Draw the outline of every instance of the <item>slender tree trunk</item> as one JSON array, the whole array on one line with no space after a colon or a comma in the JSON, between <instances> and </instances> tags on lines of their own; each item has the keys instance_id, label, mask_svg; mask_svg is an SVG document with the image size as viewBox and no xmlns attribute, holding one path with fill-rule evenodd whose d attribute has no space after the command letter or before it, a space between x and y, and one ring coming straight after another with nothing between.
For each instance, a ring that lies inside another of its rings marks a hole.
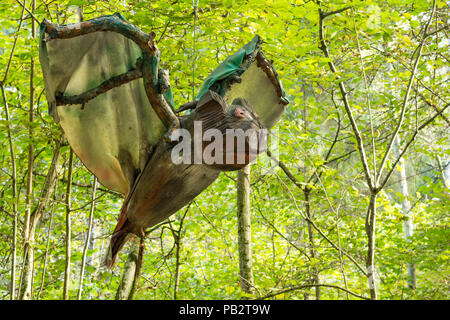
<instances>
[{"instance_id":1,"label":"slender tree trunk","mask_svg":"<svg viewBox=\"0 0 450 320\"><path fill-rule=\"evenodd\" d=\"M34 236L37 225L46 207L50 197L53 192L55 186L57 173L57 164L59 163L60 155L60 149L63 139L63 135L56 141L56 143L54 147L52 161L45 180L37 207L33 211L31 215L30 222L29 239L24 243L23 258L23 267L21 275L21 282L19 298L22 300L27 300L32 299L34 264Z\"/></svg>"},{"instance_id":2,"label":"slender tree trunk","mask_svg":"<svg viewBox=\"0 0 450 320\"><path fill-rule=\"evenodd\" d=\"M10 119L9 108L4 86L7 79L11 63L15 50L19 33L21 29L24 18L25 7L23 6L14 42L4 74L3 78L0 82L0 87L4 104L5 114L5 119L7 123L7 127L8 141L11 160L11 177L12 191L13 223L12 255L11 260L11 268L10 291L10 299L14 300L16 296L16 268L17 246L17 228L18 216L17 201L18 203L17 194L17 173L13 138L12 135L12 129Z\"/></svg>"},{"instance_id":3,"label":"slender tree trunk","mask_svg":"<svg viewBox=\"0 0 450 320\"><path fill-rule=\"evenodd\" d=\"M413 235L413 220L410 213L411 205L408 199L409 195L406 174L406 170L405 163L403 157L401 157L399 163L400 169L399 173L400 183L399 182L400 192L403 196L402 205L402 209L404 220L404 229L405 233L404 238L408 242ZM408 262L407 265L407 276L408 287L411 289L415 289L416 285L416 267L414 263ZM400 156L400 139L397 135L394 147L397 158Z\"/></svg>"},{"instance_id":4,"label":"slender tree trunk","mask_svg":"<svg viewBox=\"0 0 450 320\"><path fill-rule=\"evenodd\" d=\"M175 273L174 278L174 285L173 296L174 300L177 300L178 296L179 285L180 279L181 259L182 239L182 232L183 228L184 220L189 210L190 206L192 202L186 207L186 209L183 215L180 220L180 224L178 230L173 229L171 224L170 224L172 232L174 239L174 243L176 250L176 251Z\"/></svg>"},{"instance_id":5,"label":"slender tree trunk","mask_svg":"<svg viewBox=\"0 0 450 320\"><path fill-rule=\"evenodd\" d=\"M137 269L139 250L140 244L140 240L137 236L133 236L132 243L124 269L121 282L117 290L115 300L127 300L131 292L134 280L135 273Z\"/></svg>"},{"instance_id":6,"label":"slender tree trunk","mask_svg":"<svg viewBox=\"0 0 450 320\"><path fill-rule=\"evenodd\" d=\"M48 257L50 241L50 237L52 225L55 206L56 201L57 193L56 187L55 186L54 197L52 204L52 208L50 214L48 230L47 236L46 249L44 257L44 263L42 271L42 275L41 284L38 292L36 298L38 301L40 298L40 296L44 287Z\"/></svg>"},{"instance_id":7,"label":"slender tree trunk","mask_svg":"<svg viewBox=\"0 0 450 320\"><path fill-rule=\"evenodd\" d=\"M93 253L95 241L96 235L96 221L97 220L93 219L92 223L90 236L88 245L87 250L92 252L92 254L87 256L86 259L86 264L90 266L94 266L96 267L96 271L94 272L97 272L97 268L99 261L98 256L99 258L99 250ZM89 226L89 218L87 218L87 223Z\"/></svg>"},{"instance_id":8,"label":"slender tree trunk","mask_svg":"<svg viewBox=\"0 0 450 320\"><path fill-rule=\"evenodd\" d=\"M90 243L93 223L93 215L95 208L95 203L97 184L97 179L95 176L94 178L91 196L91 204L89 216L88 229L86 233L86 238L84 247L83 252L81 265L79 285L78 290L77 299L80 300L81 298L84 273L86 261L87 251Z\"/></svg>"},{"instance_id":9,"label":"slender tree trunk","mask_svg":"<svg viewBox=\"0 0 450 320\"><path fill-rule=\"evenodd\" d=\"M12 195L13 219L13 229L12 250L11 273L10 299L13 300L15 299L16 286L15 287L16 271L17 242L17 222L18 218L17 197L17 174L14 145L12 134L12 130L10 122L9 108L6 96L3 85L1 85L1 90L4 103L5 113L5 119L7 122L8 139L11 161L11 165L12 169L11 173Z\"/></svg>"},{"instance_id":10,"label":"slender tree trunk","mask_svg":"<svg viewBox=\"0 0 450 320\"><path fill-rule=\"evenodd\" d=\"M145 248L145 238L141 236L139 243L139 249L136 268L134 275L133 281L130 293L128 297L128 300L133 300L135 294L137 290L139 279L141 272L142 264L143 260L143 256Z\"/></svg>"},{"instance_id":11,"label":"slender tree trunk","mask_svg":"<svg viewBox=\"0 0 450 320\"><path fill-rule=\"evenodd\" d=\"M312 284L320 284L319 273L318 269L316 265L317 262L316 257L316 253L314 239L314 229L311 222L312 220L312 216L310 202L310 193L311 189L307 187L302 188L304 193L305 203L305 213L309 221L307 221L307 226L309 242L309 250L313 263ZM303 85L303 128L304 132L308 132L308 120L307 99L307 93ZM308 173L307 160L307 156L305 156L303 170L305 180ZM316 300L320 300L320 286L317 286L314 288L315 292L315 296ZM309 298L309 294L305 294L305 299Z\"/></svg>"},{"instance_id":12,"label":"slender tree trunk","mask_svg":"<svg viewBox=\"0 0 450 320\"><path fill-rule=\"evenodd\" d=\"M447 163L443 168L442 162L439 156L437 156L436 159L440 173L443 184L445 188L449 188L450 184L450 165Z\"/></svg>"},{"instance_id":13,"label":"slender tree trunk","mask_svg":"<svg viewBox=\"0 0 450 320\"><path fill-rule=\"evenodd\" d=\"M311 258L313 261L313 284L320 284L319 272L317 266L317 259L314 240L314 230L312 224L311 225L312 218L310 206L310 189L307 187L304 188L305 204L305 209L306 215L310 221L307 222L308 226L309 248ZM315 296L316 300L320 300L320 286L315 286Z\"/></svg>"},{"instance_id":14,"label":"slender tree trunk","mask_svg":"<svg viewBox=\"0 0 450 320\"><path fill-rule=\"evenodd\" d=\"M375 277L375 251L376 219L376 200L377 194L373 192L370 197L370 201L368 211L366 225L366 231L368 239L368 246L367 267L367 271L368 283L371 299L376 300L377 298L377 291Z\"/></svg>"},{"instance_id":15,"label":"slender tree trunk","mask_svg":"<svg viewBox=\"0 0 450 320\"><path fill-rule=\"evenodd\" d=\"M173 296L174 300L177 300L178 296L179 285L180 279L180 255L182 244L181 231L181 227L175 235L174 233L175 239L175 249L176 247L175 258L176 259L175 264L174 286Z\"/></svg>"},{"instance_id":16,"label":"slender tree trunk","mask_svg":"<svg viewBox=\"0 0 450 320\"><path fill-rule=\"evenodd\" d=\"M247 294L254 294L254 285L252 267L251 235L250 199L250 165L247 166L238 171L237 188L237 205L238 227L239 266L240 272L240 283L242 291Z\"/></svg>"},{"instance_id":17,"label":"slender tree trunk","mask_svg":"<svg viewBox=\"0 0 450 320\"><path fill-rule=\"evenodd\" d=\"M65 271L63 291L63 300L69 300L70 273L71 255L71 220L70 216L71 212L71 196L72 184L73 162L73 150L70 148L69 160L68 167L67 186L65 204L66 202L66 233L65 242L66 248Z\"/></svg>"},{"instance_id":18,"label":"slender tree trunk","mask_svg":"<svg viewBox=\"0 0 450 320\"><path fill-rule=\"evenodd\" d=\"M341 240L340 233L339 222L336 226L337 235L339 251L339 257L340 267L343 278L345 288L348 292L348 288L347 278L345 273L343 257L341 249ZM349 300L349 293L345 291L346 295L346 299Z\"/></svg>"},{"instance_id":19,"label":"slender tree trunk","mask_svg":"<svg viewBox=\"0 0 450 320\"><path fill-rule=\"evenodd\" d=\"M29 237L30 224L33 189L33 171L34 159L33 155L34 151L33 135L33 129L32 125L34 120L34 94L35 90L34 85L34 75L35 63L33 55L30 59L30 82L29 115L28 134L29 138L28 153L27 184L26 185L26 207L25 211L24 232L24 237L27 241ZM35 21L31 18L31 31L33 40L36 36L36 30ZM35 9L36 5L35 0L33 0L31 4L31 12L33 13Z\"/></svg>"}]
</instances>

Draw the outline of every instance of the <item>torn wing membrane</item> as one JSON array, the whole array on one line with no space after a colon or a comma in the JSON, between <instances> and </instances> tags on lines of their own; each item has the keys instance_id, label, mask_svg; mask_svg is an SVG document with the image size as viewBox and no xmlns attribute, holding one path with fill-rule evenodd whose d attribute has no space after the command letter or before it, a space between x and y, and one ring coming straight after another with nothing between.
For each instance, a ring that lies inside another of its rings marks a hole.
<instances>
[{"instance_id":1,"label":"torn wing membrane","mask_svg":"<svg viewBox=\"0 0 450 320\"><path fill-rule=\"evenodd\" d=\"M229 90L225 93L225 97L228 103L232 102L236 98L243 98L247 100L253 108L260 120L266 128L271 128L280 118L284 110L284 105L280 99L274 86L264 71L257 66L257 62L255 59L251 64L247 70L241 75L241 82L233 84Z\"/></svg>"},{"instance_id":2,"label":"torn wing membrane","mask_svg":"<svg viewBox=\"0 0 450 320\"><path fill-rule=\"evenodd\" d=\"M61 125L73 150L89 170L96 175L101 183L110 189L126 194L138 173L143 170L149 154L164 133L165 127L151 107L146 95L142 79L138 79L114 88L92 99L83 106L79 105L56 106L56 98L57 94L77 95L96 87L106 80L135 68L137 59L141 56L141 51L135 43L121 35L113 32L97 32L68 39L43 41L45 33L41 32L40 57L44 75L47 96L50 112Z\"/></svg>"},{"instance_id":3,"label":"torn wing membrane","mask_svg":"<svg viewBox=\"0 0 450 320\"><path fill-rule=\"evenodd\" d=\"M252 105L255 112L265 127L269 129L278 121L284 111L287 100L281 83L271 62L268 61L261 52L262 40L257 34L252 40L222 62L209 76L205 81L201 88L197 98L198 99L210 88L223 96L230 105L235 98L244 98ZM232 81L236 76L240 77L240 81ZM231 88L227 86L231 83Z\"/></svg>"}]
</instances>

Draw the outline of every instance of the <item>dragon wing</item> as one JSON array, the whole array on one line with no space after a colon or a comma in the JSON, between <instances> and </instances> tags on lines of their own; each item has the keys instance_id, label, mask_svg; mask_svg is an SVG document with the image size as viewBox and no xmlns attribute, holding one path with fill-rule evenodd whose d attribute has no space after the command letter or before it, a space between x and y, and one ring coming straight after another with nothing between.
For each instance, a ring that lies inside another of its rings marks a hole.
<instances>
[{"instance_id":1,"label":"dragon wing","mask_svg":"<svg viewBox=\"0 0 450 320\"><path fill-rule=\"evenodd\" d=\"M131 40L116 32L95 32L66 39L53 39L47 42L45 27L41 26L39 54L44 77L46 92L50 113L56 121L60 123L73 150L88 169L95 175L104 186L123 194L127 194L135 178L143 169L152 150L166 130L164 125L151 106L145 92L142 77L113 88L96 96L85 104L57 105L58 97L76 96L90 91L91 93L114 77L119 77L131 70L136 70L138 61L142 54L140 48ZM170 90L163 96L173 109L173 96ZM76 28L76 24L65 26ZM122 16L118 15L120 19L124 20Z\"/></svg>"},{"instance_id":2,"label":"dragon wing","mask_svg":"<svg viewBox=\"0 0 450 320\"><path fill-rule=\"evenodd\" d=\"M285 96L285 93L276 71L272 64L264 55L261 50L262 40L257 34L250 42L241 48L234 54L225 59L210 75L203 84L196 98L198 100L209 90L215 91L225 98L229 105L236 98L243 98L250 102L259 118L266 128L270 128L278 121L285 109L285 107L289 102Z\"/></svg>"}]
</instances>

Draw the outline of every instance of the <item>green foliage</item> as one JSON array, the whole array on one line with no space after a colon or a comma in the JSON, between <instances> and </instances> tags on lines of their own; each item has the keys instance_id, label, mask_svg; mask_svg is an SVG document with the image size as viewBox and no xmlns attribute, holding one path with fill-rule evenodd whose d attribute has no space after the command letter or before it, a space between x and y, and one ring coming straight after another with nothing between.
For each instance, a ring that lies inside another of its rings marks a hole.
<instances>
[{"instance_id":1,"label":"green foliage","mask_svg":"<svg viewBox=\"0 0 450 320\"><path fill-rule=\"evenodd\" d=\"M83 9L84 19L120 12L131 22L146 32L155 31L161 53L161 66L169 70L176 106L192 100L192 87L197 93L204 79L225 58L258 33L265 41L263 48L267 57L273 60L291 103L272 133L272 139L279 139L276 157L285 163L301 187L296 186L276 164L263 155L252 167L252 241L255 296L260 297L283 289L312 283L314 270L318 270L321 283L345 288L359 295L368 296L367 278L347 256L341 254L316 230L310 231L306 219L304 186L310 187L311 219L330 241L341 248L365 269L367 246L365 219L370 196L356 144L355 135L343 106L338 84L343 81L366 148L369 168L374 171L373 157L378 168L398 122L413 63L433 4L429 1L321 1L322 10L329 12L349 6L353 8L325 18L324 33L330 56L326 58L319 47L318 28L319 21L318 4L313 1L200 1L194 53L192 1L95 1L63 0L37 4L34 16L63 24L77 21L78 7ZM447 110L420 132L404 156L409 195L404 197L399 188L399 170L395 171L378 196L376 238L376 267L378 291L380 299L449 299L449 189L442 170L449 172L448 115ZM60 128L47 113L43 79L39 64L37 39L31 37L31 16L25 11L21 30L17 33L22 8L16 0L0 2L0 82L8 65L10 69L4 87L11 120L6 120L3 100L0 113L0 164L0 298L8 298L10 281L13 203L18 203L17 271L20 276L23 253L22 231L26 205L26 182L29 144L34 146L32 209L37 206L52 156L52 141L60 135ZM178 297L182 299L240 299L245 295L240 291L237 237L235 172L222 175L192 203L183 224ZM65 265L65 195L69 147L63 146L56 191L36 229L34 295L36 299L44 278L40 299L61 299ZM399 135L403 147L418 127L449 103L447 34L439 31L426 39ZM100 186L94 214L95 227L83 284L82 299L114 299L130 247L125 247L115 268L110 272L101 266L123 199ZM135 299L172 299L176 261L173 231L179 228L184 209L151 233L146 242L146 250ZM72 273L69 296L76 298L91 197L92 176L77 159L74 165L72 200ZM448 26L448 4L437 0L437 10L429 32ZM415 226L414 237L404 240L404 215L402 203L406 198L412 205L409 215ZM8 126L11 130L17 169L18 196L12 196L12 164L9 147ZM30 62L33 57L36 64L33 77L35 93L34 120L29 122ZM313 289L292 290L274 297L280 299L314 298ZM408 290L406 267L411 262L417 266L417 288ZM348 299L344 291L322 287L320 299ZM394 165L395 153L387 158L387 169ZM338 67L336 74L329 70L331 60ZM310 235L314 242L315 258L311 255ZM373 125L374 149L371 145L371 121ZM195 80L191 75L194 56ZM14 54L10 55L17 36Z\"/></svg>"}]
</instances>

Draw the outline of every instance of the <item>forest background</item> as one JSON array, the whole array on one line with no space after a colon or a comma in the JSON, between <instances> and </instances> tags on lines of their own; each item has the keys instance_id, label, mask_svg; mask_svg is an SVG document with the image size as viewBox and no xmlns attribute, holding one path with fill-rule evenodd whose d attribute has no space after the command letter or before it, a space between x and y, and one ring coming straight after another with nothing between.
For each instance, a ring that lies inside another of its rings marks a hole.
<instances>
[{"instance_id":1,"label":"forest background","mask_svg":"<svg viewBox=\"0 0 450 320\"><path fill-rule=\"evenodd\" d=\"M7 0L0 3L0 106L0 291L0 299L232 299L249 298L292 299L449 299L449 186L450 182L449 113L448 2L438 0L336 1L229 1L198 1L194 28L194 0L155 1ZM190 204L166 221L148 231L145 238L129 241L113 270L105 269L103 263L122 202L121 196L101 186L70 150L60 128L48 115L42 74L38 57L39 23L45 18L59 24L73 23L120 11L126 19L146 32L154 31L161 54L161 66L168 69L177 107L191 100L203 81L216 66L258 33L264 40L263 51L274 63L290 102L282 118L271 131L271 150L252 165L248 186L236 172L225 173ZM251 230L237 227L243 214L250 219ZM242 232L249 232L251 241L243 244L239 241ZM248 197L250 205L242 210L242 201Z\"/></svg>"}]
</instances>

